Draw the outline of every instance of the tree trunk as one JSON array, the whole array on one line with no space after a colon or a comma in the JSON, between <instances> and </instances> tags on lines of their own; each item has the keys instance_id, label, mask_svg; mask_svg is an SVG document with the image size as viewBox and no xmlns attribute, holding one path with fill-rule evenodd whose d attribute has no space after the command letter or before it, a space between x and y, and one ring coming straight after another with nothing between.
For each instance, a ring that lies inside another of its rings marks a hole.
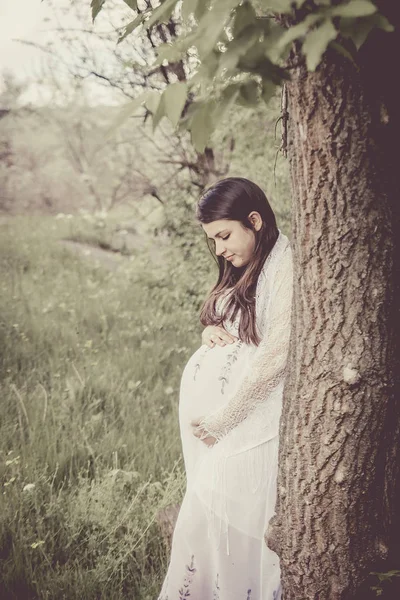
<instances>
[{"instance_id":1,"label":"tree trunk","mask_svg":"<svg viewBox=\"0 0 400 600\"><path fill-rule=\"evenodd\" d=\"M285 390L281 424L277 507L265 537L269 546L280 555L284 600L344 600L369 597L368 573L386 566L400 568L400 556L395 556L399 519L394 510L399 499L400 427L400 405L398 391L398 365L395 348L399 335L398 321L399 293L399 174L396 145L400 132L399 122L400 98L388 66L399 57L399 34L373 33L359 53L359 68L331 49L315 73L307 73L299 53L294 51L292 80L288 83L288 147L293 193L292 242L295 264L293 321L288 378ZM397 15L387 15L396 23Z\"/></svg>"}]
</instances>

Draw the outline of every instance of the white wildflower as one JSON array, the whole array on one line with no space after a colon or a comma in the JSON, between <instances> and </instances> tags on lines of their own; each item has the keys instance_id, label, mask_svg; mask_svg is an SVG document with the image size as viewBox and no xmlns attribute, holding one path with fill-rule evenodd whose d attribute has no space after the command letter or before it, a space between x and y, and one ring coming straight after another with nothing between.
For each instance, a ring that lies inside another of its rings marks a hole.
<instances>
[{"instance_id":1,"label":"white wildflower","mask_svg":"<svg viewBox=\"0 0 400 600\"><path fill-rule=\"evenodd\" d=\"M36 486L35 485L34 483L27 483L23 488L23 492L30 492L34 490Z\"/></svg>"}]
</instances>

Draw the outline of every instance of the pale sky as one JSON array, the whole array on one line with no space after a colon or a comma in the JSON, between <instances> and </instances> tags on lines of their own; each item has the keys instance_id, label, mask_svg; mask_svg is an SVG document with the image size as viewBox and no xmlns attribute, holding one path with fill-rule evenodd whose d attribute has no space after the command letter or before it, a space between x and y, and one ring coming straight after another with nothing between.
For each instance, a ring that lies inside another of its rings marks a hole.
<instances>
[{"instance_id":1,"label":"pale sky","mask_svg":"<svg viewBox=\"0 0 400 600\"><path fill-rule=\"evenodd\" d=\"M33 46L22 44L17 39L31 42L44 46L51 40L57 45L58 34L50 31L57 26L53 10L45 0L0 0L0 89L1 87L1 75L4 70L10 71L20 80L27 80L31 82L29 89L22 97L22 102L42 103L51 101L53 92L46 88L46 84L40 86L34 83L41 77L43 63L48 59L48 54ZM84 88L101 102L109 103L116 94L99 87L93 80L84 84ZM62 16L63 26L74 27L78 25L72 12ZM60 62L57 71L59 81L65 81L67 89L69 87L67 71ZM87 28L91 28L91 17L90 0L80 0L86 3L88 19ZM57 0L58 6L68 6L70 0ZM62 56L63 51L60 44L60 51Z\"/></svg>"},{"instance_id":2,"label":"pale sky","mask_svg":"<svg viewBox=\"0 0 400 600\"><path fill-rule=\"evenodd\" d=\"M45 19L50 17L51 12L46 3L39 0L0 0L0 71L7 69L22 77L31 74L40 59L41 52L31 47L22 45L12 40L17 39L25 39L36 42L41 43L46 35L40 31L45 28L46 24Z\"/></svg>"}]
</instances>

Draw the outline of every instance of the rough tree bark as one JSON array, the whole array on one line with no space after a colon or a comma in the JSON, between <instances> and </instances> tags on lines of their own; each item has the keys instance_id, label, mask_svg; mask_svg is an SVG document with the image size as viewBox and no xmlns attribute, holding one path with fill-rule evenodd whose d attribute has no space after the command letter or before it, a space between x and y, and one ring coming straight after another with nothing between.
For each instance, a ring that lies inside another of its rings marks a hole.
<instances>
[{"instance_id":1,"label":"rough tree bark","mask_svg":"<svg viewBox=\"0 0 400 600\"><path fill-rule=\"evenodd\" d=\"M369 597L366 582L369 571L400 567L398 550L399 496L400 430L400 404L397 392L399 367L395 349L399 334L399 183L398 152L400 99L390 67L400 55L399 30L391 35L375 31L359 53L359 68L331 49L315 73L307 73L300 52L293 50L292 78L288 85L288 153L291 171L293 199L292 236L295 263L293 324L288 378L285 390L280 435L280 464L276 513L266 533L266 543L280 555L284 600L345 600ZM392 22L400 26L394 1L380 3Z\"/></svg>"}]
</instances>

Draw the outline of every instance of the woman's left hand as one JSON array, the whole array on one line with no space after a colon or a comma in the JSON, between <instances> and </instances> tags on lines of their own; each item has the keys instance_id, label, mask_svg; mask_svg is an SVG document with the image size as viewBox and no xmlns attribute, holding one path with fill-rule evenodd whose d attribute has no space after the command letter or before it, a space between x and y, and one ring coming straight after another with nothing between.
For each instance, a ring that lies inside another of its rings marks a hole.
<instances>
[{"instance_id":1,"label":"woman's left hand","mask_svg":"<svg viewBox=\"0 0 400 600\"><path fill-rule=\"evenodd\" d=\"M191 424L193 428L193 434L202 441L208 446L210 447L217 443L217 439L212 435L208 435L204 429L200 424L204 417L199 417L192 420Z\"/></svg>"}]
</instances>

